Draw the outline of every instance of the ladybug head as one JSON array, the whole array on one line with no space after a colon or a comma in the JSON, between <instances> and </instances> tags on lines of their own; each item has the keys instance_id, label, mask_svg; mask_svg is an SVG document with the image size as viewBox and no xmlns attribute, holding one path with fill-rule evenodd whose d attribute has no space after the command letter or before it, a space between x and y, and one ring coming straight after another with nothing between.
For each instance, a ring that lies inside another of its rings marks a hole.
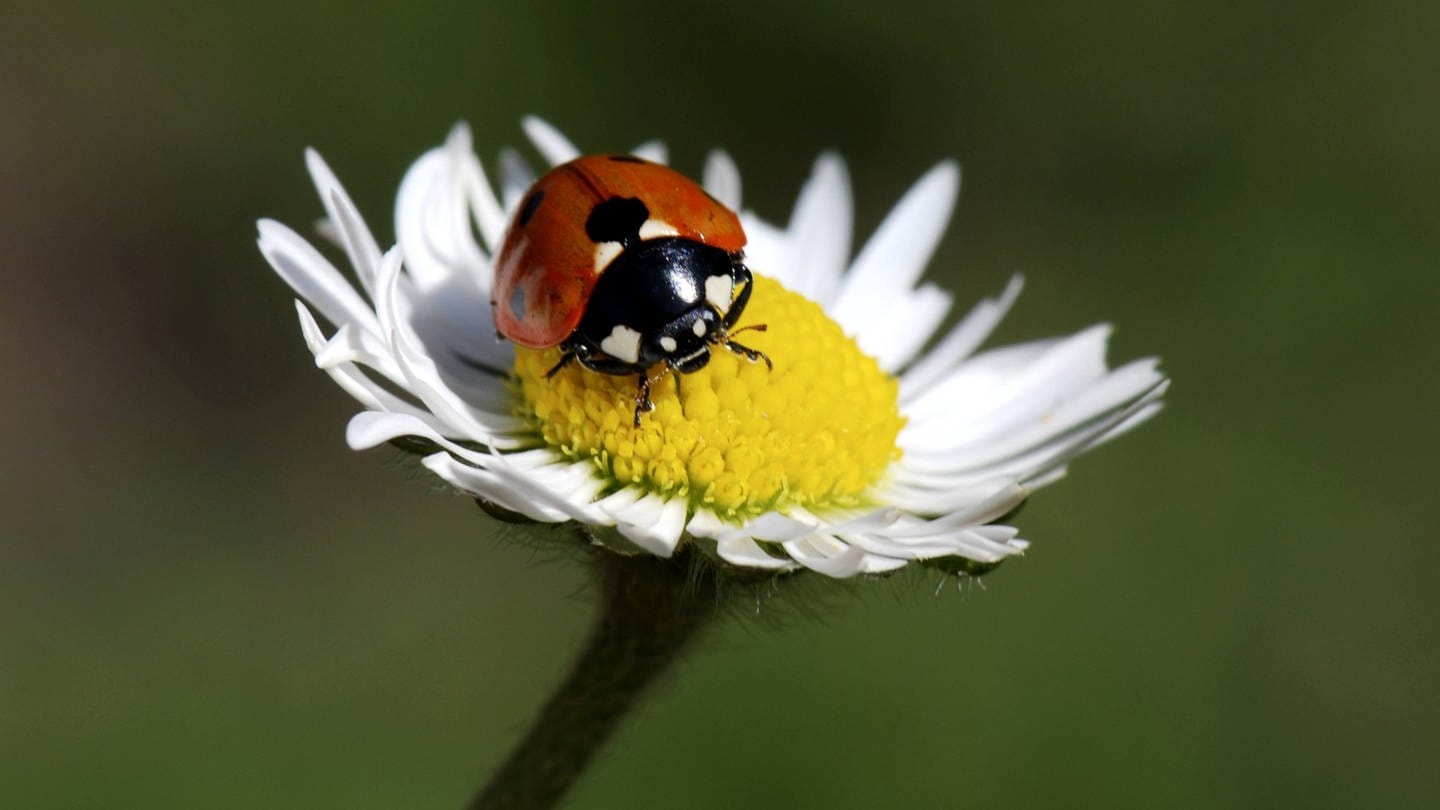
<instances>
[{"instance_id":1,"label":"ladybug head","mask_svg":"<svg viewBox=\"0 0 1440 810\"><path fill-rule=\"evenodd\" d=\"M694 309L646 337L645 354L681 373L691 373L705 367L709 363L711 346L725 339L726 331L722 316L711 306L702 306Z\"/></svg>"}]
</instances>

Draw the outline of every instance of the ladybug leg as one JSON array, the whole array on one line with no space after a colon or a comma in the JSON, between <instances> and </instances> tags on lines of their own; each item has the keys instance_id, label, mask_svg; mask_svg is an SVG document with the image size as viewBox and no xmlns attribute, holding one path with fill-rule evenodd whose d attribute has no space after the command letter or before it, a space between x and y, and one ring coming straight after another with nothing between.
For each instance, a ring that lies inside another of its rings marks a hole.
<instances>
[{"instance_id":1,"label":"ladybug leg","mask_svg":"<svg viewBox=\"0 0 1440 810\"><path fill-rule=\"evenodd\" d=\"M644 370L635 364L608 357L604 355L597 355L586 352L577 352L577 361L585 368L600 373L618 376L625 376Z\"/></svg>"},{"instance_id":2,"label":"ladybug leg","mask_svg":"<svg viewBox=\"0 0 1440 810\"><path fill-rule=\"evenodd\" d=\"M652 386L663 380L666 374L674 373L676 379L677 393L677 399L679 392L679 373L666 365L653 374L643 370L638 376L639 382L635 399L636 405L634 420L634 426L638 428L641 423L642 414L655 410L655 405L650 396Z\"/></svg>"},{"instance_id":3,"label":"ladybug leg","mask_svg":"<svg viewBox=\"0 0 1440 810\"><path fill-rule=\"evenodd\" d=\"M584 368L600 373L619 376L625 376L641 370L637 365L596 353L588 346L583 343L576 343L572 345L562 345L563 353L561 359L547 374L547 379L555 375L571 362L577 362Z\"/></svg>"},{"instance_id":4,"label":"ladybug leg","mask_svg":"<svg viewBox=\"0 0 1440 810\"><path fill-rule=\"evenodd\" d=\"M557 363L545 373L546 380L552 379L562 370L577 359L577 353L570 349L566 349Z\"/></svg>"},{"instance_id":5,"label":"ladybug leg","mask_svg":"<svg viewBox=\"0 0 1440 810\"><path fill-rule=\"evenodd\" d=\"M636 405L633 425L636 429L641 426L642 415L653 410L655 406L650 397L651 379L647 373L643 372L638 376L639 384L635 399Z\"/></svg>"},{"instance_id":6,"label":"ladybug leg","mask_svg":"<svg viewBox=\"0 0 1440 810\"><path fill-rule=\"evenodd\" d=\"M727 330L733 327L743 312L751 296L754 284L751 272L744 264L737 261L733 264L732 269L734 278L741 286L740 291L735 299L731 304L723 320L724 325Z\"/></svg>"},{"instance_id":7,"label":"ladybug leg","mask_svg":"<svg viewBox=\"0 0 1440 810\"><path fill-rule=\"evenodd\" d=\"M769 370L773 371L773 363L765 353L745 346L730 340L728 338L723 341L726 348L737 354L744 356L751 362L755 362L763 360ZM763 331L763 327L747 327L759 331Z\"/></svg>"},{"instance_id":8,"label":"ladybug leg","mask_svg":"<svg viewBox=\"0 0 1440 810\"><path fill-rule=\"evenodd\" d=\"M680 371L672 367L670 370L674 383L677 402L680 404L683 410L685 402L681 385L682 375Z\"/></svg>"},{"instance_id":9,"label":"ladybug leg","mask_svg":"<svg viewBox=\"0 0 1440 810\"><path fill-rule=\"evenodd\" d=\"M719 339L730 351L745 357L752 362L763 360L769 369L773 371L773 363L765 353L759 351L735 342L730 339L731 334L747 331L766 331L766 324L753 324L731 331L743 312L752 294L754 285L753 277L748 267L736 260L731 267L736 281L743 285L722 321L727 332Z\"/></svg>"}]
</instances>

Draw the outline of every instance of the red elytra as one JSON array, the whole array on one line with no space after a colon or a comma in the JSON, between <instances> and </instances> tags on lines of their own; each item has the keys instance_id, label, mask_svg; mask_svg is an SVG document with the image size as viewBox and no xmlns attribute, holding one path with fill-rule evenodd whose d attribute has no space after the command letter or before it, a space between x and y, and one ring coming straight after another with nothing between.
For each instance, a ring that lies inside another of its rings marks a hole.
<instances>
[{"instance_id":1,"label":"red elytra","mask_svg":"<svg viewBox=\"0 0 1440 810\"><path fill-rule=\"evenodd\" d=\"M513 217L495 264L492 309L498 333L519 345L531 348L544 348L563 343L579 325L597 278L621 251L621 244L593 240L586 226L598 204L619 198L638 199L649 213L648 224L657 232L698 242L737 254L747 242L738 217L687 177L667 167L631 156L583 156L550 170L527 192Z\"/></svg>"}]
</instances>

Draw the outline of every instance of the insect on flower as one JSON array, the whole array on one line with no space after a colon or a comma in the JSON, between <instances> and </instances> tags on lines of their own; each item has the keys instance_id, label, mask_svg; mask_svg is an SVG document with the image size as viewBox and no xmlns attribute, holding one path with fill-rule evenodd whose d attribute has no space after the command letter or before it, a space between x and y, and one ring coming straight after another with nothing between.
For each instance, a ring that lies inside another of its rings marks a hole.
<instances>
[{"instance_id":1,"label":"insect on flower","mask_svg":"<svg viewBox=\"0 0 1440 810\"><path fill-rule=\"evenodd\" d=\"M766 329L764 324L735 328L754 290L753 278L743 261L746 238L738 217L693 181L665 166L628 155L585 156L560 165L541 177L527 193L512 219L497 260L491 307L498 333L521 346L538 350L560 345L562 354L546 376L551 378L573 361L594 372L638 377L633 425L640 427L642 415L654 409L650 387L667 373L688 374L707 366L716 344L773 368L768 356L731 339L738 331Z\"/></svg>"}]
</instances>

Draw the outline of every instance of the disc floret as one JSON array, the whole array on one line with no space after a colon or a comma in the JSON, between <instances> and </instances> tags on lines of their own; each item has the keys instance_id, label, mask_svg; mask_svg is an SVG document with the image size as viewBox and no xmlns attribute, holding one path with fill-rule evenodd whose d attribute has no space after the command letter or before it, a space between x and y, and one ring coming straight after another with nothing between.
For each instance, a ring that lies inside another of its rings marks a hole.
<instances>
[{"instance_id":1,"label":"disc floret","mask_svg":"<svg viewBox=\"0 0 1440 810\"><path fill-rule=\"evenodd\" d=\"M687 498L695 509L710 509L723 519L737 520L793 506L816 509L866 506L866 493L901 454L895 442L904 421L898 409L898 381L884 372L816 304L760 275L743 323L766 323L767 331L747 331L746 342L772 359L773 368L730 352L717 352L703 370L663 378L650 392L656 408L634 426L634 381L570 366L548 379L560 350L517 350L515 372L520 391L518 411L535 425L544 442L572 459L588 459L615 488L632 486L669 497Z\"/></svg>"}]
</instances>

